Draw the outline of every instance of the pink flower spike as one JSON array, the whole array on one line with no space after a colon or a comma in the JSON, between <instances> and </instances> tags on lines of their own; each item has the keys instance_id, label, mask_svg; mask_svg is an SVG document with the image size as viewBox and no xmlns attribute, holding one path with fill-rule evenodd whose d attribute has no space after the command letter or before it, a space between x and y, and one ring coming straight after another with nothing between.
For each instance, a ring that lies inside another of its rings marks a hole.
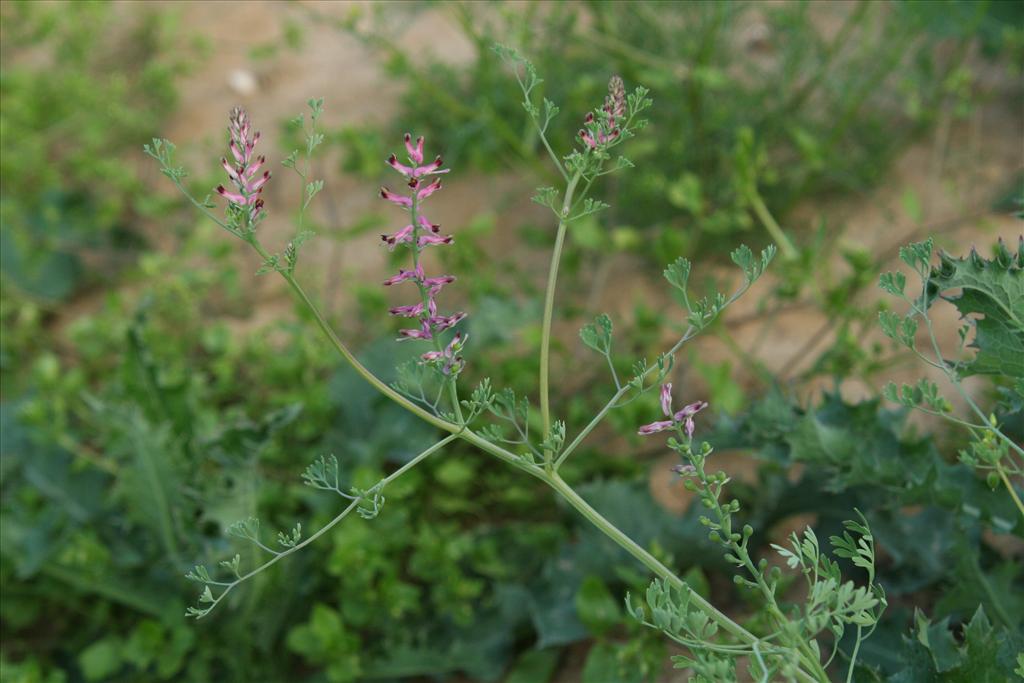
<instances>
[{"instance_id":1,"label":"pink flower spike","mask_svg":"<svg viewBox=\"0 0 1024 683\"><path fill-rule=\"evenodd\" d=\"M608 106L610 113L616 118L620 118L625 117L627 101L624 82L620 76L616 75L611 78L609 82L609 87Z\"/></svg>"},{"instance_id":2,"label":"pink flower spike","mask_svg":"<svg viewBox=\"0 0 1024 683\"><path fill-rule=\"evenodd\" d=\"M441 183L440 179L436 179L425 187L417 191L417 197L420 201L429 197L441 188Z\"/></svg>"},{"instance_id":3,"label":"pink flower spike","mask_svg":"<svg viewBox=\"0 0 1024 683\"><path fill-rule=\"evenodd\" d=\"M232 165L226 158L222 158L221 163L232 184L237 188L237 192L229 192L222 186L218 186L216 191L235 205L251 207L248 216L251 223L259 219L263 203L259 196L262 189L271 176L269 171L257 176L260 168L266 161L264 156L253 157L254 148L260 137L259 131L252 135L251 124L245 111L237 107L231 110L229 118L229 150L237 165Z\"/></svg>"},{"instance_id":4,"label":"pink flower spike","mask_svg":"<svg viewBox=\"0 0 1024 683\"><path fill-rule=\"evenodd\" d=\"M421 135L417 140L414 148L411 141L411 135L406 133L404 139L410 160L418 165L423 163L423 151L424 139Z\"/></svg>"},{"instance_id":5,"label":"pink flower spike","mask_svg":"<svg viewBox=\"0 0 1024 683\"><path fill-rule=\"evenodd\" d=\"M402 207L411 208L412 204L412 199L409 197L397 194L392 192L386 187L382 187L380 191L380 196L384 199Z\"/></svg>"},{"instance_id":6,"label":"pink flower spike","mask_svg":"<svg viewBox=\"0 0 1024 683\"><path fill-rule=\"evenodd\" d=\"M667 383L662 385L660 393L660 398L661 408L665 416L671 416L672 412L671 404L672 398L671 394L672 390L672 383Z\"/></svg>"},{"instance_id":7,"label":"pink flower spike","mask_svg":"<svg viewBox=\"0 0 1024 683\"><path fill-rule=\"evenodd\" d=\"M638 430L638 435L650 435L671 429L673 428L674 424L672 421L659 421L641 426Z\"/></svg>"}]
</instances>

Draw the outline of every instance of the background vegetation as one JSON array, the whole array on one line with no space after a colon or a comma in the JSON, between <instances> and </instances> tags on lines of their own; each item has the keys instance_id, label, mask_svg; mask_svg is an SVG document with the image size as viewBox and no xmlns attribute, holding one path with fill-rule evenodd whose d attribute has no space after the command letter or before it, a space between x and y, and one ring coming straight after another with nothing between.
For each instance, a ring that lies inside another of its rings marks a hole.
<instances>
[{"instance_id":1,"label":"background vegetation","mask_svg":"<svg viewBox=\"0 0 1024 683\"><path fill-rule=\"evenodd\" d=\"M177 125L182 146L212 172L230 100L247 102L265 135L291 150L289 120L310 95L327 99L327 193L313 219L323 248L311 274L341 333L363 349L366 364L385 376L399 354L377 282L385 260L371 243L384 222L370 202L386 156L409 128L444 147L455 197L439 211L458 239L447 266L464 277L471 337L468 373L523 392L533 385L543 255L554 230L526 200L550 171L521 109L519 90L490 47L496 41L514 45L533 60L562 111L551 139L569 141L614 74L653 90L652 126L629 149L637 168L601 189L612 210L573 228L560 296L563 317L555 356L557 411L576 423L607 397L602 374L584 364L574 329L596 311L613 309L636 354L652 356L679 320L653 283L664 264L683 253L703 266L695 278L712 278L733 243L783 241L771 282L688 358L675 382L716 409L713 436L761 549L808 521L825 537L858 507L876 534L891 609L863 655L862 680L1007 681L1022 643L1022 523L1010 499L957 459L970 435L919 419L880 396L883 383L923 372L878 332L877 276L903 242L929 232L954 253L974 242L986 257L1000 235L1015 249L1020 223L1006 217L1019 197L1024 16L1016 3L685 3L238 5L209 32L174 4L9 3L2 8L0 255L2 499L0 680L20 683L90 681L615 681L670 680L665 640L627 617L621 596L643 591L650 577L539 487L471 453L451 452L393 484L385 511L373 523L352 520L233 596L227 609L198 625L183 617L194 591L183 572L231 554L225 527L254 513L276 527L317 526L335 514L297 476L317 455L334 452L355 485L368 485L428 444L430 429L367 390L236 250L165 191L142 157L141 144ZM741 618L753 597L735 588L660 451L631 436L657 409L652 399L613 414L612 426L566 469L583 496L617 525ZM1006 376L968 386L1020 444L1024 419ZM309 60L330 59L337 42L373 66L333 63L330 90L309 76ZM284 186L267 200L284 236L294 199ZM190 177L201 197L216 183Z\"/></svg>"}]
</instances>

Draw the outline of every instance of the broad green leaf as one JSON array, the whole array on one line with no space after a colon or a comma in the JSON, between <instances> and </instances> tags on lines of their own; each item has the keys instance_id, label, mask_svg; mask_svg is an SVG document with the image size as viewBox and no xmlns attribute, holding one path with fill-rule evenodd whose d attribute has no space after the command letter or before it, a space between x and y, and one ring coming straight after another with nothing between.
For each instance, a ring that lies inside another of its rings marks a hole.
<instances>
[{"instance_id":1,"label":"broad green leaf","mask_svg":"<svg viewBox=\"0 0 1024 683\"><path fill-rule=\"evenodd\" d=\"M90 681L96 681L109 678L123 666L123 660L121 652L122 644L119 639L112 636L108 636L90 645L82 651L78 658L79 664L86 679Z\"/></svg>"},{"instance_id":2,"label":"broad green leaf","mask_svg":"<svg viewBox=\"0 0 1024 683\"><path fill-rule=\"evenodd\" d=\"M1001 241L997 245L995 258L986 260L973 251L965 258L955 258L943 253L938 266L932 268L928 280L928 300L930 305L939 296L952 303L974 329L975 335L970 347L976 349L975 358L959 365L960 376L986 374L1024 378L1024 237L1022 237L1016 254L1012 254Z\"/></svg>"},{"instance_id":3,"label":"broad green leaf","mask_svg":"<svg viewBox=\"0 0 1024 683\"><path fill-rule=\"evenodd\" d=\"M580 620L593 635L599 636L604 634L620 622L622 617L618 601L605 584L599 577L591 575L586 577L576 594L575 601L576 610Z\"/></svg>"}]
</instances>

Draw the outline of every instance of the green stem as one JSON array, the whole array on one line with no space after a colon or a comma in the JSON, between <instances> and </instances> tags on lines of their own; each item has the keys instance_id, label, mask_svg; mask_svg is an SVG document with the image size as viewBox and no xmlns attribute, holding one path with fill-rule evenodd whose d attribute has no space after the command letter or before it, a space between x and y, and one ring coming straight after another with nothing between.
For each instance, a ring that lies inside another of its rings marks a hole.
<instances>
[{"instance_id":1,"label":"green stem","mask_svg":"<svg viewBox=\"0 0 1024 683\"><path fill-rule=\"evenodd\" d=\"M656 574L677 589L688 592L692 603L702 610L723 629L746 643L757 643L758 638L718 610L706 600L690 590L689 586L664 565L596 511L554 472L548 472L526 463L514 454L482 437L471 430L438 418L400 395L361 365L336 335L301 287L293 277L283 274L286 280L313 315L318 325L338 351L372 386L403 407L430 423L476 446L482 450L548 484L572 506L603 533ZM804 683L814 683L816 679L799 669L798 678ZM253 240L253 245L265 260L270 256ZM674 353L689 336L685 335L673 348ZM269 563L276 562L281 556L275 556ZM351 512L348 507L342 514Z\"/></svg>"},{"instance_id":2,"label":"green stem","mask_svg":"<svg viewBox=\"0 0 1024 683\"><path fill-rule=\"evenodd\" d=\"M794 245L776 221L764 203L756 187L750 190L748 197L756 214L772 238L778 245L784 258L788 260L795 260L798 256L798 251Z\"/></svg>"},{"instance_id":3,"label":"green stem","mask_svg":"<svg viewBox=\"0 0 1024 683\"><path fill-rule=\"evenodd\" d=\"M854 649L852 653L846 679L846 683L852 683L855 666L862 640L862 633L863 627L858 625L857 630L857 636Z\"/></svg>"},{"instance_id":4,"label":"green stem","mask_svg":"<svg viewBox=\"0 0 1024 683\"><path fill-rule=\"evenodd\" d=\"M540 478L551 487L587 520L659 577L665 580L675 589L687 593L690 602L706 614L721 628L748 645L752 645L759 642L759 638L745 629L691 589L687 584L656 558L610 522L591 506L555 472L543 474ZM817 679L798 668L797 676L803 682L813 681L828 683L827 677Z\"/></svg>"},{"instance_id":5,"label":"green stem","mask_svg":"<svg viewBox=\"0 0 1024 683\"><path fill-rule=\"evenodd\" d=\"M931 320L927 315L926 308L912 303L913 308L920 314L925 322L932 348L940 364L936 365L946 376L955 389L971 409L981 420L984 425L1002 439L1006 444L1020 455L1024 456L1024 448L1018 445L995 425L990 423L989 418L962 386L957 376L948 367L944 360ZM1022 515L1024 515L1024 506L1021 506Z\"/></svg>"},{"instance_id":6,"label":"green stem","mask_svg":"<svg viewBox=\"0 0 1024 683\"><path fill-rule=\"evenodd\" d=\"M719 498L723 484L714 489L705 471L703 462L696 462L691 458L706 496L716 515L719 532L734 555L742 562L744 567L754 579L766 602L767 610L773 617L781 630L787 637L789 646L795 651L805 667L816 674L822 682L829 680L826 672L815 652L779 607L773 589L767 583L762 572L758 570L745 546L734 539L731 518L722 507ZM677 433L680 439L689 438L678 428Z\"/></svg>"},{"instance_id":7,"label":"green stem","mask_svg":"<svg viewBox=\"0 0 1024 683\"><path fill-rule=\"evenodd\" d=\"M1021 514L1024 518L1024 504L1019 497L1001 465L997 462L995 465L996 470L1009 493Z\"/></svg>"},{"instance_id":8,"label":"green stem","mask_svg":"<svg viewBox=\"0 0 1024 683\"><path fill-rule=\"evenodd\" d=\"M554 464L554 469L558 469L568 457L601 422L610 410L614 408L620 399L628 392L632 385L628 383L620 387L617 391L590 422L562 451ZM691 325L682 336L663 356L668 357L674 357L685 343L694 337L705 328L699 329ZM750 283L745 282L726 302L722 309L723 310L732 304L749 289ZM653 367L648 369L644 378L656 369Z\"/></svg>"},{"instance_id":9,"label":"green stem","mask_svg":"<svg viewBox=\"0 0 1024 683\"><path fill-rule=\"evenodd\" d=\"M418 417L451 435L425 451L384 480L379 485L388 483L455 438L460 438L516 468L547 483L575 509L603 533L656 574L678 590L688 592L691 603L703 611L725 631L752 645L759 643L759 639L691 590L688 585L663 564L595 510L553 471L547 471L526 462L514 454L482 437L466 427L443 420L405 398L363 366L337 336L313 302L291 274L282 272L282 276L313 316L321 330L343 358L372 386L388 398ZM566 192L549 282L545 314L545 333L542 348L542 398L546 410L547 406L547 355L554 290L560 253L573 192L581 177L578 172L570 181ZM306 541L275 556L265 564L265 568L307 545L338 523L358 505L358 500L350 504L334 519ZM174 183L202 212L234 234L238 235L194 200L179 183ZM252 235L244 238L266 262L270 255ZM797 668L796 677L803 683L815 683L815 678ZM689 330L670 352L674 354L690 335ZM238 583L233 583L216 599L215 604ZM545 432L550 429L549 414L545 409Z\"/></svg>"},{"instance_id":10,"label":"green stem","mask_svg":"<svg viewBox=\"0 0 1024 683\"><path fill-rule=\"evenodd\" d=\"M970 561L972 570L973 570L977 579L988 599L989 605L992 609L995 615L1007 628L1012 629L1016 626L1017 620L1011 618L1003 607L1004 599L993 587L989 579L982 570L977 557L975 557Z\"/></svg>"},{"instance_id":11,"label":"green stem","mask_svg":"<svg viewBox=\"0 0 1024 683\"><path fill-rule=\"evenodd\" d=\"M659 577L667 581L673 588L689 593L690 601L704 611L722 628L742 641L749 644L758 640L758 638L718 610L703 598L691 590L688 585L661 562L600 514L556 473L550 473L541 478L586 519Z\"/></svg>"},{"instance_id":12,"label":"green stem","mask_svg":"<svg viewBox=\"0 0 1024 683\"><path fill-rule=\"evenodd\" d=\"M369 383L388 398L427 422L441 429L451 433L457 432L461 427L436 416L407 399L367 369L353 354L338 337L309 297L293 276L281 272L282 276L312 314L317 324L342 357ZM270 255L254 240L250 242L264 260L270 259Z\"/></svg>"},{"instance_id":13,"label":"green stem","mask_svg":"<svg viewBox=\"0 0 1024 683\"><path fill-rule=\"evenodd\" d=\"M208 614L229 592L242 583L267 569L282 559L308 546L339 523L358 507L363 498L356 498L329 522L316 532L300 543L280 552L268 548L254 539L257 545L274 555L271 559L226 585L224 589L214 600L207 609ZM456 433L448 436L425 450L394 472L377 483L372 489L380 489L404 474L435 452L455 440L460 435ZM197 620L203 617L197 615Z\"/></svg>"},{"instance_id":14,"label":"green stem","mask_svg":"<svg viewBox=\"0 0 1024 683\"><path fill-rule=\"evenodd\" d=\"M555 293L559 266L574 192L577 185L581 178L580 172L576 172L567 185L550 265L546 291L542 327L539 382L540 388L540 404L544 438L547 439L550 435L551 424L549 394L549 372L550 342Z\"/></svg>"}]
</instances>

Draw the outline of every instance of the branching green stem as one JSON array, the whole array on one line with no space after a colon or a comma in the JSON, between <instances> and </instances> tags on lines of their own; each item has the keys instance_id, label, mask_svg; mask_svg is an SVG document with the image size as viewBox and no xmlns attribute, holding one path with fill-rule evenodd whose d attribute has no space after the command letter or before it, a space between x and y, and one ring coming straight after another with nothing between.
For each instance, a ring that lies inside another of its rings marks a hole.
<instances>
[{"instance_id":1,"label":"branching green stem","mask_svg":"<svg viewBox=\"0 0 1024 683\"><path fill-rule=\"evenodd\" d=\"M221 585L225 588L216 596L206 609L206 614L213 609L237 586L267 569L282 559L308 546L339 523L358 507L363 498L359 497L354 500L329 522L316 532L301 542L280 552L268 548L257 540L253 542L274 555L270 559L247 573L226 584L219 582L211 582L215 585ZM405 473L434 453L458 438L458 434L451 434L422 452L400 468L377 483L371 490L379 490ZM197 614L197 619L203 616Z\"/></svg>"},{"instance_id":2,"label":"branching green stem","mask_svg":"<svg viewBox=\"0 0 1024 683\"><path fill-rule=\"evenodd\" d=\"M551 330L556 286L559 267L570 212L576 187L582 176L578 171L569 181L565 193L548 275L542 324L542 333L540 355L539 387L540 393L540 405L544 439L550 438L551 421L549 393L549 367ZM547 458L551 455L546 453Z\"/></svg>"},{"instance_id":3,"label":"branching green stem","mask_svg":"<svg viewBox=\"0 0 1024 683\"><path fill-rule=\"evenodd\" d=\"M927 309L923 302L910 301L913 310L921 316L925 324L932 350L935 354L937 362L933 362L918 351L912 348L915 353L931 365L941 370L947 379L971 410L981 421L983 426L975 425L945 414L938 414L947 420L973 428L990 430L1019 455L1024 457L1024 448L1017 444L999 429L997 425L991 423L986 414L963 387L959 379L944 361L942 351L937 339L931 319L927 314ZM1019 512L1024 518L1024 505L1001 465L997 461L995 468Z\"/></svg>"},{"instance_id":4,"label":"branching green stem","mask_svg":"<svg viewBox=\"0 0 1024 683\"><path fill-rule=\"evenodd\" d=\"M557 470L568 457L582 442L603 420L610 411L617 406L619 402L632 386L628 381L625 385L621 386L595 416L581 431L561 452L555 462L553 469ZM697 335L701 330L691 325L677 342L665 353L665 357L674 357L685 343ZM726 302L723 309L729 306L739 298L749 289L750 283L745 282ZM644 376L644 378L656 370L652 365Z\"/></svg>"},{"instance_id":5,"label":"branching green stem","mask_svg":"<svg viewBox=\"0 0 1024 683\"><path fill-rule=\"evenodd\" d=\"M654 574L668 582L673 588L687 593L691 604L695 605L724 630L748 645L753 645L759 642L759 638L745 629L716 608L709 602L691 589L688 584L677 576L656 558L610 522L592 507L554 471L540 477L587 520L621 547L651 570ZM798 670L798 678L802 681L817 681L821 683L828 683L828 677L813 677L802 670Z\"/></svg>"},{"instance_id":6,"label":"branching green stem","mask_svg":"<svg viewBox=\"0 0 1024 683\"><path fill-rule=\"evenodd\" d=\"M544 482L598 529L654 573L679 590L688 592L692 602L724 630L748 645L758 646L760 639L727 616L689 588L687 584L662 563L594 509L549 466L541 468L477 434L464 425L452 423L424 409L403 396L367 369L338 337L315 305L291 273L277 269L310 313L323 333L347 363L376 390L413 414L450 435L422 453L374 487L378 489L410 469L437 450L459 438ZM574 190L581 176L577 173L568 183L549 281L545 311L541 379L545 434L550 430L550 416L548 408L548 390L547 361L554 293L559 258ZM264 564L227 585L210 607L215 606L238 584L306 546L327 532L358 507L361 497L351 503L326 525L304 541L274 556ZM265 262L270 262L271 256L251 233L243 235L213 215L187 191L177 179L172 178L180 191L205 215L219 225L249 243ZM817 678L798 668L796 674L801 683L827 683L827 679ZM593 422L570 446L570 452L597 423ZM689 330L670 352L674 354L691 335ZM606 406L604 413L616 404L617 397ZM453 399L458 410L457 396L453 393Z\"/></svg>"}]
</instances>

